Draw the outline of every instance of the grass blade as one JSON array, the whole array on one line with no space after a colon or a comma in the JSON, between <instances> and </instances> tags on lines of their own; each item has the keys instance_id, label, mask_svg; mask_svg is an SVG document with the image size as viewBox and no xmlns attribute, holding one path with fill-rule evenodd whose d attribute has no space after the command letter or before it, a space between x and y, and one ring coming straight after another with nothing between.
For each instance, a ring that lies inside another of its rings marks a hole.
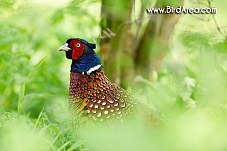
<instances>
[{"instance_id":1,"label":"grass blade","mask_svg":"<svg viewBox=\"0 0 227 151\"><path fill-rule=\"evenodd\" d=\"M33 132L35 130L39 122L44 110L44 108L43 108L39 115L38 119L36 121L35 125L33 129Z\"/></svg>"},{"instance_id":2,"label":"grass blade","mask_svg":"<svg viewBox=\"0 0 227 151\"><path fill-rule=\"evenodd\" d=\"M23 83L20 90L19 94L18 103L18 109L17 107L19 113L21 110L21 108L23 103L25 91L25 82L23 82Z\"/></svg>"},{"instance_id":3,"label":"grass blade","mask_svg":"<svg viewBox=\"0 0 227 151\"><path fill-rule=\"evenodd\" d=\"M71 143L71 141L69 141L65 143L56 151L60 151L64 149L67 145Z\"/></svg>"}]
</instances>

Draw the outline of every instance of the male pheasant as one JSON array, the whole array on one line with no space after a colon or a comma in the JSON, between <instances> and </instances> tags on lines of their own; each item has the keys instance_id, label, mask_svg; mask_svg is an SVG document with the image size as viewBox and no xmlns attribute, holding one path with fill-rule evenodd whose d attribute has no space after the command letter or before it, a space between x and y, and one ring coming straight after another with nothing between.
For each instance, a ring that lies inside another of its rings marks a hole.
<instances>
[{"instance_id":1,"label":"male pheasant","mask_svg":"<svg viewBox=\"0 0 227 151\"><path fill-rule=\"evenodd\" d=\"M79 38L72 38L67 40L65 44L59 48L59 51L66 51L66 58L72 60L70 77L69 100L70 108L73 113L74 121L76 127L80 126L82 123L91 121L91 123L97 123L93 121L95 121L103 123L107 123L109 125L117 125L123 122L123 119L130 113L134 112L138 109L140 109L147 112L148 110L143 107L138 107L141 106L139 102L129 95L129 93L115 84L110 81L106 76L102 68L103 68L100 60L93 49L95 49L96 45ZM156 124L156 118L150 113L149 113L154 124Z\"/></svg>"}]
</instances>

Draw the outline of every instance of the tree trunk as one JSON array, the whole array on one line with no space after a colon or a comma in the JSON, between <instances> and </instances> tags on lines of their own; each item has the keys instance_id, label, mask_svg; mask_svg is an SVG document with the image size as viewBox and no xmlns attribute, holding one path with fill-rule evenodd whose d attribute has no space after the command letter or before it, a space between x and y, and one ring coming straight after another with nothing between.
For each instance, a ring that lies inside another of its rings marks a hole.
<instances>
[{"instance_id":1,"label":"tree trunk","mask_svg":"<svg viewBox=\"0 0 227 151\"><path fill-rule=\"evenodd\" d=\"M102 31L102 36L105 36L109 38L107 38L101 39L101 42L100 47L101 53L104 59L104 68L107 75L111 80L117 84L120 84L121 76L121 57L123 52L128 51L126 47L125 48L125 44L130 45L131 37L126 35L130 35L131 25L124 22L130 21L131 17L131 11L132 1L112 0L103 0L102 3L102 19L101 23ZM122 67L125 68L125 66ZM128 67L131 68L133 67Z\"/></svg>"},{"instance_id":2,"label":"tree trunk","mask_svg":"<svg viewBox=\"0 0 227 151\"><path fill-rule=\"evenodd\" d=\"M135 3L135 0L124 1L120 0L102 0L102 9L101 13L102 17L101 26L102 31L101 35L100 48L100 52L104 61L104 69L106 73L110 80L124 87L130 85L135 77L135 70L137 75L141 75L149 80L154 81L154 75L159 71L164 58L168 51L168 43L171 35L172 35L175 24L178 22L180 15L178 14L151 14L147 25L145 28L141 28L143 22L137 24L135 28L136 32L132 32L132 23L136 23L131 20L133 4ZM157 0L155 7L160 8L160 7L171 6L176 7L183 4L184 0L169 1L163 0ZM146 10L147 5L151 3L149 0L148 1L142 2L140 17L143 17Z\"/></svg>"},{"instance_id":3,"label":"tree trunk","mask_svg":"<svg viewBox=\"0 0 227 151\"><path fill-rule=\"evenodd\" d=\"M136 56L135 61L137 73L150 80L153 81L155 80L154 77L159 70L164 58L168 51L168 44L170 36L172 35L175 24L179 21L180 14L151 14L150 19L138 46L136 50ZM170 4L169 3L169 1L162 0L158 0L156 3L155 7L157 8L164 7L168 5L169 5L176 7L180 5L183 5L184 1L185 0L179 0L175 1Z\"/></svg>"}]
</instances>

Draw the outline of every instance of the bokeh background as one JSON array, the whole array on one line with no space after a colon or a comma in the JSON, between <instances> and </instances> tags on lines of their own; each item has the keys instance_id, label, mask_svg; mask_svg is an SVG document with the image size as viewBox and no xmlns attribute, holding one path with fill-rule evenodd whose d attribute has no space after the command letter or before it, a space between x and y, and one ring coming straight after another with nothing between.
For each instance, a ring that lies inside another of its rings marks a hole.
<instances>
[{"instance_id":1,"label":"bokeh background","mask_svg":"<svg viewBox=\"0 0 227 151\"><path fill-rule=\"evenodd\" d=\"M215 0L211 1L205 0L132 0L126 1L92 0L0 0L0 151L43 151L47 150L60 151L85 150L84 144L89 144L91 150L120 150L129 151L137 150L182 151L227 151L227 119L227 47L225 30L227 23L225 17L227 13L226 8L227 2ZM164 126L160 128L147 128L143 120L139 119L128 124L127 130L106 132L99 130L87 130L83 135L83 139L75 136L70 121L71 117L68 111L68 99L69 73L71 61L66 59L63 53L56 51L70 37L80 37L98 45L96 51L102 59L105 71L110 79L130 92L161 118ZM146 13L146 8L155 7L163 7L167 5L176 6L183 5L187 7L217 7L217 14L213 15L190 14L178 15L174 14L170 15L150 15Z\"/></svg>"}]
</instances>

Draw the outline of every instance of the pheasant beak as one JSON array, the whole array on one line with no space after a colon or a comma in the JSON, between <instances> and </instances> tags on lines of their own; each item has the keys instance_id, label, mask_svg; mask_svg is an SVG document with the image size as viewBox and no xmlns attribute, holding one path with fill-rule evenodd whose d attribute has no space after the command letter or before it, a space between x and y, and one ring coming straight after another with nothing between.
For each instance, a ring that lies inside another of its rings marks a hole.
<instances>
[{"instance_id":1,"label":"pheasant beak","mask_svg":"<svg viewBox=\"0 0 227 151\"><path fill-rule=\"evenodd\" d=\"M72 49L68 47L68 43L65 43L65 44L59 47L58 50L59 51L68 51Z\"/></svg>"}]
</instances>

